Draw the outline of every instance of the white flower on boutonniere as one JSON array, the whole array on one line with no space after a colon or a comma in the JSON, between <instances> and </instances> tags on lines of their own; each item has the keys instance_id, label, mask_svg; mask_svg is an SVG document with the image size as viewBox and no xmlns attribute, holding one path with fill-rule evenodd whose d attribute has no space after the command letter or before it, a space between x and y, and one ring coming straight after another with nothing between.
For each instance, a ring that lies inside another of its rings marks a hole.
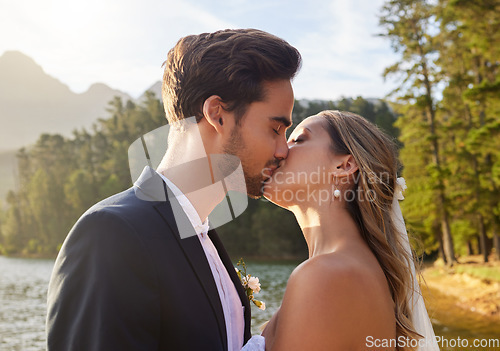
<instances>
[{"instance_id":1,"label":"white flower on boutonniere","mask_svg":"<svg viewBox=\"0 0 500 351\"><path fill-rule=\"evenodd\" d=\"M249 301L252 301L260 310L265 310L265 303L254 298L254 294L259 293L261 289L261 285L258 277L253 277L249 274L247 274L246 269L246 265L241 257L236 266L240 266L244 269L242 270L235 267L238 276L244 288Z\"/></svg>"},{"instance_id":2,"label":"white flower on boutonniere","mask_svg":"<svg viewBox=\"0 0 500 351\"><path fill-rule=\"evenodd\" d=\"M247 280L248 287L254 291L254 293L258 293L261 289L261 285L259 282L259 278L257 277L253 277L249 276L248 275Z\"/></svg>"}]
</instances>

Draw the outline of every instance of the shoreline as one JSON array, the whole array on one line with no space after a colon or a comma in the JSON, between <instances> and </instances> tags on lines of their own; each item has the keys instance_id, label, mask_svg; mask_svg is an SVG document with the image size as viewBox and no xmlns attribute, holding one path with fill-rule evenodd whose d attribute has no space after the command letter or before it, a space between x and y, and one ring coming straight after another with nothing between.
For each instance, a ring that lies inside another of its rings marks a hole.
<instances>
[{"instance_id":1,"label":"shoreline","mask_svg":"<svg viewBox=\"0 0 500 351\"><path fill-rule=\"evenodd\" d=\"M500 318L500 282L497 278L500 274L500 261L496 261L492 260L487 263L480 262L480 257L472 256L463 258L455 267L445 267L439 260L428 266L422 269L421 290L436 290L443 295L452 301L454 306L493 321L498 321ZM432 299L432 295L427 298Z\"/></svg>"},{"instance_id":2,"label":"shoreline","mask_svg":"<svg viewBox=\"0 0 500 351\"><path fill-rule=\"evenodd\" d=\"M32 259L37 260L35 259L50 260L55 260L57 256L57 254L53 255L31 254L27 255L28 254L14 254L10 255L0 254L0 257L18 259Z\"/></svg>"}]
</instances>

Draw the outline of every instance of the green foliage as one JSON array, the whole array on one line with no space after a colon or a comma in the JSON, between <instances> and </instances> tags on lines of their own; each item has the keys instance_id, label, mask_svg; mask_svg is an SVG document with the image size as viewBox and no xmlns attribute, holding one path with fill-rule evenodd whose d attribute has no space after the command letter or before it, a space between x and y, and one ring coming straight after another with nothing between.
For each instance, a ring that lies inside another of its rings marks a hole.
<instances>
[{"instance_id":1,"label":"green foliage","mask_svg":"<svg viewBox=\"0 0 500 351\"><path fill-rule=\"evenodd\" d=\"M500 96L499 91L500 45L500 3L495 0L466 1L462 0L415 1L403 0L390 0L385 3L380 21L384 36L391 40L394 50L401 53L401 60L386 69L385 75L399 78L401 83L393 95L398 102L395 108L401 116L395 125L401 129L400 140L403 144L401 155L409 191L402 205L410 231L423 241L426 252L436 249L449 236L451 247L460 255L466 254L472 242L478 242L486 261L489 251L489 238L498 237L499 215L498 151L500 146L499 129ZM500 253L500 241L496 240L496 252Z\"/></svg>"},{"instance_id":2,"label":"green foliage","mask_svg":"<svg viewBox=\"0 0 500 351\"><path fill-rule=\"evenodd\" d=\"M396 119L396 115L388 104L383 100L367 100L359 96L354 99L345 97L338 101L295 101L294 109L292 114L293 124L289 131L293 130L299 123L307 117L312 116L324 110L336 110L353 112L376 124L388 134L392 137L397 138L399 131L394 125Z\"/></svg>"},{"instance_id":3,"label":"green foliage","mask_svg":"<svg viewBox=\"0 0 500 351\"><path fill-rule=\"evenodd\" d=\"M427 139L427 131L424 118L420 110L408 105L403 106L394 106L401 115L395 124L400 130L400 141L405 145L400 151L400 158L404 166L402 174L405 178L408 188L405 194L405 199L401 204L409 233L416 238L416 243L421 243L423 247L418 247L417 253L421 254L423 249L427 254L436 249L436 231L439 226L439 211L437 205L435 190L436 183L431 180L431 149Z\"/></svg>"},{"instance_id":4,"label":"green foliage","mask_svg":"<svg viewBox=\"0 0 500 351\"><path fill-rule=\"evenodd\" d=\"M128 146L141 135L166 123L161 103L153 94L148 92L143 104L137 105L129 101L124 104L118 97L112 100L109 106L110 118L99 120L93 127L91 132L84 130L74 130L72 138L65 138L60 135L42 134L32 148L19 150L17 156L19 171L19 190L8 194L6 208L0 212L0 249L2 254L14 254L52 256L56 254L70 229L80 215L96 202L131 186L131 181L128 165Z\"/></svg>"},{"instance_id":5,"label":"green foliage","mask_svg":"<svg viewBox=\"0 0 500 351\"><path fill-rule=\"evenodd\" d=\"M490 266L492 267L484 266L483 266L460 265L456 267L456 272L461 273L465 273L470 275L481 279L485 279L493 281L500 282L500 268L497 266Z\"/></svg>"},{"instance_id":6,"label":"green foliage","mask_svg":"<svg viewBox=\"0 0 500 351\"><path fill-rule=\"evenodd\" d=\"M52 256L56 254L68 232L77 219L92 205L102 199L131 187L127 153L129 145L141 135L159 127L166 122L160 101L149 92L141 106L130 102L123 103L118 97L109 103L109 118L99 120L91 130L74 130L72 139L57 135L43 134L32 148L20 150L17 155L19 168L19 191L8 194L6 210L0 211L0 254L10 254ZM228 251L235 256L289 258L303 258L308 255L305 241L292 214L263 200L249 200L249 207L240 217L218 229ZM321 101L302 103L296 102L293 117L295 125L305 118L326 109L348 109L378 123L390 133L396 133L396 129L392 126L395 116L384 101L371 102L358 97L354 99L345 98L336 103Z\"/></svg>"}]
</instances>

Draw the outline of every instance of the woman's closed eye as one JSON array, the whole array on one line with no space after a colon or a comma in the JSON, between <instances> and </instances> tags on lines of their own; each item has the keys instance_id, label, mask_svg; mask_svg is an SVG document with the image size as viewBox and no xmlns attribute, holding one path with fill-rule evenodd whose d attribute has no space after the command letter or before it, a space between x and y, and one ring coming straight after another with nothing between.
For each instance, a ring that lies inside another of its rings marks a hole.
<instances>
[{"instance_id":1,"label":"woman's closed eye","mask_svg":"<svg viewBox=\"0 0 500 351\"><path fill-rule=\"evenodd\" d=\"M303 135L299 135L299 136L290 139L289 142L294 143L299 143L304 141L304 137Z\"/></svg>"}]
</instances>

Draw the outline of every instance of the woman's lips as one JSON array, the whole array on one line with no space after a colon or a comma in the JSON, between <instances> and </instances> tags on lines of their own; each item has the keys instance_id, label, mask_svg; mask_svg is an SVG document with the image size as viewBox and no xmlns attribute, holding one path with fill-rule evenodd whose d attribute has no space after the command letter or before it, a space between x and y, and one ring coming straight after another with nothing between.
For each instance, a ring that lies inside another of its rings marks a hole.
<instances>
[{"instance_id":1,"label":"woman's lips","mask_svg":"<svg viewBox=\"0 0 500 351\"><path fill-rule=\"evenodd\" d=\"M272 178L275 172L284 165L284 160L277 165L278 166L273 166L265 168L264 171L265 176L269 178Z\"/></svg>"},{"instance_id":2,"label":"woman's lips","mask_svg":"<svg viewBox=\"0 0 500 351\"><path fill-rule=\"evenodd\" d=\"M266 170L267 172L268 177L271 178L278 167L271 167Z\"/></svg>"},{"instance_id":3,"label":"woman's lips","mask_svg":"<svg viewBox=\"0 0 500 351\"><path fill-rule=\"evenodd\" d=\"M274 167L266 167L263 171L262 173L265 179L264 181L269 181L272 177L274 173L278 167L276 166L272 166Z\"/></svg>"},{"instance_id":4,"label":"woman's lips","mask_svg":"<svg viewBox=\"0 0 500 351\"><path fill-rule=\"evenodd\" d=\"M284 165L285 164L285 160L283 160L277 165L279 166L274 167L273 171L272 169L271 178L278 170L279 168L281 172L281 169Z\"/></svg>"}]
</instances>

